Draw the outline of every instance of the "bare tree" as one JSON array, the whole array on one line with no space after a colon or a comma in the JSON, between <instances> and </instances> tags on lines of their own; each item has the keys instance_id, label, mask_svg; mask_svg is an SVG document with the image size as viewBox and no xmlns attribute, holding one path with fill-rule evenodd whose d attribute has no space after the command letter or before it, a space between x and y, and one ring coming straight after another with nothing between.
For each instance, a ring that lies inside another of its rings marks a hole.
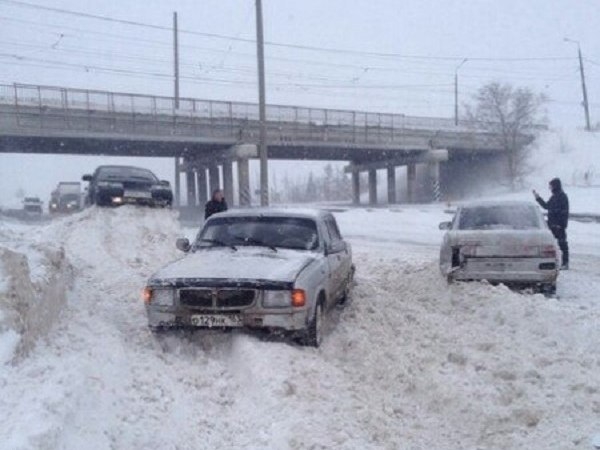
<instances>
[{"instance_id":1,"label":"bare tree","mask_svg":"<svg viewBox=\"0 0 600 450\"><path fill-rule=\"evenodd\" d=\"M515 190L516 186L529 171L527 160L531 143L535 137L543 120L540 113L541 107L546 100L544 94L535 94L528 88L514 88L509 84L504 84L493 82L482 87L474 97L476 103L474 109L467 108L467 114L469 118L477 127L496 134L499 138L507 159L507 174L511 189Z\"/></svg>"}]
</instances>

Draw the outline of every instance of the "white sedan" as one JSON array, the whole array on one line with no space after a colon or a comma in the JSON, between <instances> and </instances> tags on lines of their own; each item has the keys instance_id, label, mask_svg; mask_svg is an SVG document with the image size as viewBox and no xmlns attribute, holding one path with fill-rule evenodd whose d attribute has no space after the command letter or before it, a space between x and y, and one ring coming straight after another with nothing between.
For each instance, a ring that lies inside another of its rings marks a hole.
<instances>
[{"instance_id":1,"label":"white sedan","mask_svg":"<svg viewBox=\"0 0 600 450\"><path fill-rule=\"evenodd\" d=\"M449 282L463 280L486 280L493 283L502 283L513 286L533 287L547 294L555 294L558 274L558 263L559 249L537 205L530 202L482 202L467 204L459 207L452 221L440 223L440 229L447 230L444 236L440 254L440 269Z\"/></svg>"}]
</instances>

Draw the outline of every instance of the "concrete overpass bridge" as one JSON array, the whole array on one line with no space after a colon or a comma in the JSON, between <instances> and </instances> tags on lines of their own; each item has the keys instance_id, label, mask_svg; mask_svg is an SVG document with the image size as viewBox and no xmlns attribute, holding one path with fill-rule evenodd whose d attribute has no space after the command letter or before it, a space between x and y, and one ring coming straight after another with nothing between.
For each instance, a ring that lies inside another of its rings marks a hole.
<instances>
[{"instance_id":1,"label":"concrete overpass bridge","mask_svg":"<svg viewBox=\"0 0 600 450\"><path fill-rule=\"evenodd\" d=\"M179 199L179 173L185 173L188 205L203 204L212 188L221 187L232 197L237 191L239 205L250 204L249 159L258 158L256 145L259 133L258 105L250 103L180 98L178 108L174 98L157 96L35 85L13 84L0 86L0 152L127 156L150 156L173 157L176 161L175 193ZM417 117L403 115L276 105L267 105L267 128L269 159L348 161L347 171L352 174L354 203L360 202L360 172L368 172L370 203L377 203L377 170L387 170L388 202L396 203L396 167L406 166L408 201L414 200L419 182L417 178L417 165L425 165L425 181L420 182L432 196L445 178L451 179L455 170L470 161L498 160L503 155L498 135L482 131L473 123L461 121L457 126L452 119ZM234 189L234 163L237 168L237 189Z\"/></svg>"}]
</instances>

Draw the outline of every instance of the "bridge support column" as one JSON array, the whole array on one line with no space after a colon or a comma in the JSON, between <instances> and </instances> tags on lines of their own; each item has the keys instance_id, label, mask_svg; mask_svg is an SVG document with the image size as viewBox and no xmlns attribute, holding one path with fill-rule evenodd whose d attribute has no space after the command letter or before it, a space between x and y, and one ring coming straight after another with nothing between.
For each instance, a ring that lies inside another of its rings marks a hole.
<instances>
[{"instance_id":1,"label":"bridge support column","mask_svg":"<svg viewBox=\"0 0 600 450\"><path fill-rule=\"evenodd\" d=\"M249 206L251 203L250 182L249 165L249 160L244 158L244 159L237 159L238 175L238 183L239 205L242 206Z\"/></svg>"},{"instance_id":2,"label":"bridge support column","mask_svg":"<svg viewBox=\"0 0 600 450\"><path fill-rule=\"evenodd\" d=\"M190 169L187 169L186 172L187 196L187 205L194 208L197 204L196 191L196 180L194 171Z\"/></svg>"},{"instance_id":3,"label":"bridge support column","mask_svg":"<svg viewBox=\"0 0 600 450\"><path fill-rule=\"evenodd\" d=\"M217 189L221 189L219 166L215 164L209 166L208 170L209 186L210 190L209 194L212 198L212 193Z\"/></svg>"},{"instance_id":4,"label":"bridge support column","mask_svg":"<svg viewBox=\"0 0 600 450\"><path fill-rule=\"evenodd\" d=\"M200 206L204 205L208 199L207 182L206 169L205 167L201 167L197 169L196 176L198 188L198 202Z\"/></svg>"},{"instance_id":5,"label":"bridge support column","mask_svg":"<svg viewBox=\"0 0 600 450\"><path fill-rule=\"evenodd\" d=\"M181 196L180 167L180 158L175 156L174 161L174 190L173 195L174 193L173 206L175 207L179 207L181 203Z\"/></svg>"},{"instance_id":6,"label":"bridge support column","mask_svg":"<svg viewBox=\"0 0 600 450\"><path fill-rule=\"evenodd\" d=\"M369 201L369 205L377 205L377 169L369 169L368 174Z\"/></svg>"},{"instance_id":7,"label":"bridge support column","mask_svg":"<svg viewBox=\"0 0 600 450\"><path fill-rule=\"evenodd\" d=\"M438 161L429 163L429 174L431 182L431 193L432 193L431 197L433 202L439 202L441 198L440 175L440 166Z\"/></svg>"},{"instance_id":8,"label":"bridge support column","mask_svg":"<svg viewBox=\"0 0 600 450\"><path fill-rule=\"evenodd\" d=\"M415 203L416 181L416 164L407 164L407 191L408 203Z\"/></svg>"},{"instance_id":9,"label":"bridge support column","mask_svg":"<svg viewBox=\"0 0 600 450\"><path fill-rule=\"evenodd\" d=\"M396 199L396 166L387 166L387 179L388 201L389 204L395 204L397 200Z\"/></svg>"},{"instance_id":10,"label":"bridge support column","mask_svg":"<svg viewBox=\"0 0 600 450\"><path fill-rule=\"evenodd\" d=\"M353 169L351 173L352 179L352 201L353 205L359 205L360 203L360 173L357 169Z\"/></svg>"},{"instance_id":11,"label":"bridge support column","mask_svg":"<svg viewBox=\"0 0 600 450\"><path fill-rule=\"evenodd\" d=\"M222 166L223 176L223 188L225 197L230 201L232 206L234 204L233 171L233 164L231 160L226 160L228 161L223 162Z\"/></svg>"}]
</instances>

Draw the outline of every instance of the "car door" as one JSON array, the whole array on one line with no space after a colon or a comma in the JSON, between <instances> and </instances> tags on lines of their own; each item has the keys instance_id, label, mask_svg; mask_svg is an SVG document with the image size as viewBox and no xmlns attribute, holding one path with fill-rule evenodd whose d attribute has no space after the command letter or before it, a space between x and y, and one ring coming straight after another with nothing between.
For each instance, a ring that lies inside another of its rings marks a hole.
<instances>
[{"instance_id":1,"label":"car door","mask_svg":"<svg viewBox=\"0 0 600 450\"><path fill-rule=\"evenodd\" d=\"M328 239L327 248L327 257L329 269L329 289L330 294L329 302L334 303L342 294L345 281L345 268L347 256L347 249L346 244L342 239L337 225L333 216L327 216L324 222L327 230Z\"/></svg>"}]
</instances>

